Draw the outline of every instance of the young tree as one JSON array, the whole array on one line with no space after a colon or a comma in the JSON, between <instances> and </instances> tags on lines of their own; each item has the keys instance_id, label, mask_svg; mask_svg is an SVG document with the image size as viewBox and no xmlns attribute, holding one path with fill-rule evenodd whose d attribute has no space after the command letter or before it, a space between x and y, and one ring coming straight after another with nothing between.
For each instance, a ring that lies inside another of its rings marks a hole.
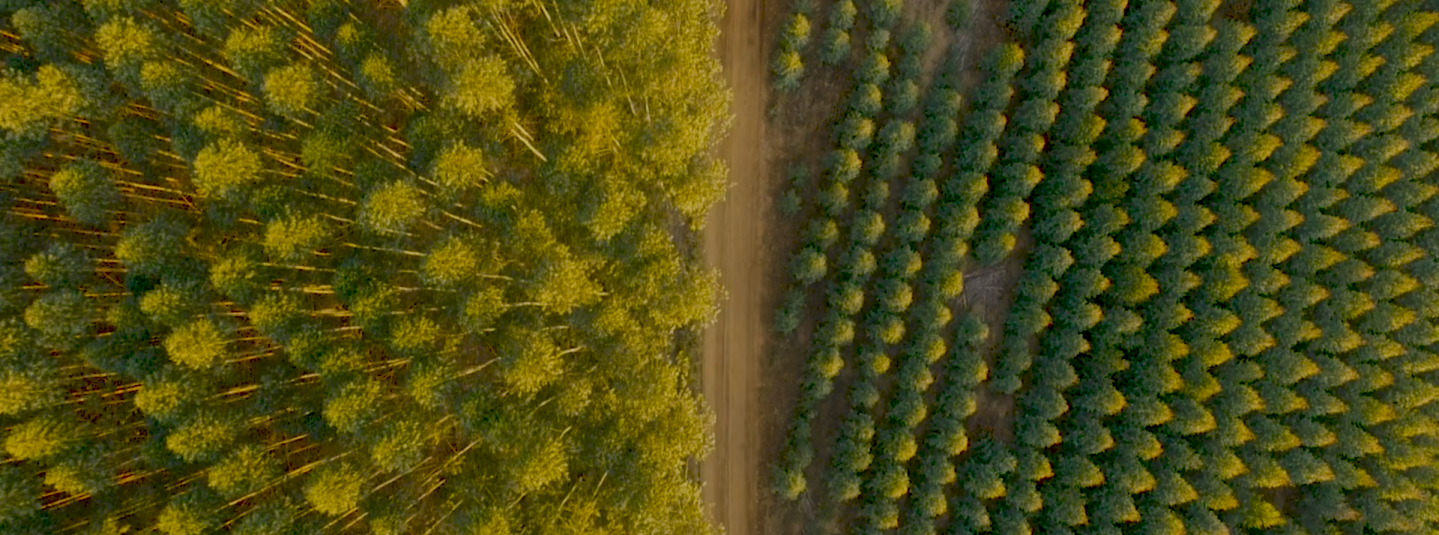
<instances>
[{"instance_id":1,"label":"young tree","mask_svg":"<svg viewBox=\"0 0 1439 535\"><path fill-rule=\"evenodd\" d=\"M305 63L295 63L290 65L271 69L265 74L263 84L268 108L275 113L292 118L298 118L315 111L319 105L322 97L322 83L312 67Z\"/></svg>"},{"instance_id":2,"label":"young tree","mask_svg":"<svg viewBox=\"0 0 1439 535\"><path fill-rule=\"evenodd\" d=\"M263 242L266 253L276 260L294 262L300 261L317 249L321 249L333 232L325 219L319 216L302 217L297 215L271 221L265 226Z\"/></svg>"},{"instance_id":3,"label":"young tree","mask_svg":"<svg viewBox=\"0 0 1439 535\"><path fill-rule=\"evenodd\" d=\"M97 226L105 224L109 219L110 212L117 210L123 201L121 194L102 168L93 161L83 160L76 163L69 164L51 176L50 187L65 209L68 215L83 224Z\"/></svg>"},{"instance_id":4,"label":"young tree","mask_svg":"<svg viewBox=\"0 0 1439 535\"><path fill-rule=\"evenodd\" d=\"M90 332L92 323L95 319L91 302L79 291L72 289L50 290L39 297L25 310L23 315L26 325L38 332L47 346L66 350L79 341L78 338Z\"/></svg>"}]
</instances>

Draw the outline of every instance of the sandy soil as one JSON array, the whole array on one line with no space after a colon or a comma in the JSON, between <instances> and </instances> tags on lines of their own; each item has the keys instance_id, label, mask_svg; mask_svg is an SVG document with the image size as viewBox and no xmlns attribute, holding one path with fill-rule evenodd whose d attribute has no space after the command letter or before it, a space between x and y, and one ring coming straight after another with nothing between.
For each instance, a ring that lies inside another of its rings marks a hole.
<instances>
[{"instance_id":1,"label":"sandy soil","mask_svg":"<svg viewBox=\"0 0 1439 535\"><path fill-rule=\"evenodd\" d=\"M720 156L729 163L731 187L726 200L714 209L706 225L704 251L709 264L718 268L728 295L715 324L704 332L703 392L716 414L716 450L703 462L704 498L711 506L712 517L731 535L758 533L758 503L763 486L758 393L764 340L768 334L765 286L770 269L766 243L771 201L764 147L767 65L764 42L764 0L727 0L728 6L721 28L719 52L727 81L733 91L734 122L729 137L722 143Z\"/></svg>"}]
</instances>

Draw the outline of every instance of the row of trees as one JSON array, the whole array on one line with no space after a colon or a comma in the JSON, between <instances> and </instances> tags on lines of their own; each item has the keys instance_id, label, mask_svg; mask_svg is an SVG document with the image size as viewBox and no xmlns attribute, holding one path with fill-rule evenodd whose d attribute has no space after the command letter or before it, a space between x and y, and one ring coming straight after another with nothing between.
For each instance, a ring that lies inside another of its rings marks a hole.
<instances>
[{"instance_id":1,"label":"row of trees","mask_svg":"<svg viewBox=\"0 0 1439 535\"><path fill-rule=\"evenodd\" d=\"M838 278L827 282L826 302L827 313L816 331L808 375L813 378L819 369L829 370L821 388L805 388L778 474L784 494L795 497L805 489L803 471L813 457L808 428L816 407L832 390L832 381L844 363L843 351L854 343L858 333L863 345L856 352L863 380L876 389L875 381L891 368L887 347L897 343L905 333L905 315L914 305L913 279L924 264L917 248L930 230L926 210L937 194L930 176L913 178L900 196L899 229L888 228L882 215L890 201L889 184L898 177L902 154L912 149L915 128L911 122L893 119L875 136L870 118L881 110L875 109L865 115L854 109L847 116L847 127L835 134L840 148L830 155L826 179L841 184L866 184L866 193L860 200L861 208L851 217L848 240L839 247ZM796 270L826 262L826 251L839 241L838 226L830 216L812 221L805 234L807 245L797 260ZM778 320L781 330L797 328L805 298L801 289L792 290ZM928 40L928 28L920 27L905 35L902 63L915 63ZM957 112L956 98L933 100L927 107L927 116L940 121ZM926 323L926 328L937 329L948 321L948 307L932 307L927 322L941 321L938 327ZM872 161L887 161L883 169L873 169L861 179L859 154L865 154ZM878 400L878 392L864 395L856 410L866 415ZM895 85L913 87L920 70L914 67L904 72L912 77ZM841 215L844 206L821 206L827 215ZM898 231L903 235L895 242L881 244L881 239ZM884 74L864 85L885 84ZM852 479L853 492L858 492L858 473ZM824 273L814 272L813 282L820 281ZM871 288L869 282L872 275L879 275ZM892 113L908 113L909 107ZM937 159L944 153L936 152L931 157ZM936 164L929 174L939 172ZM862 318L858 325L853 318Z\"/></svg>"},{"instance_id":2,"label":"row of trees","mask_svg":"<svg viewBox=\"0 0 1439 535\"><path fill-rule=\"evenodd\" d=\"M1427 253L1403 244L1431 228L1423 209L1432 194L1421 182L1432 170L1420 142L1402 147L1382 141L1384 131L1400 132L1423 112L1388 121L1380 99L1344 106L1346 92L1377 96L1396 87L1362 89L1366 80L1401 79L1403 60L1389 74L1343 75L1337 45L1323 45L1337 27L1361 36L1387 19L1410 29L1350 50L1355 55L1387 43L1392 54L1418 53L1431 15L1414 6L1388 11L1370 4L1346 13L1334 3L1259 2L1255 26L1213 19L1217 2L1131 8L1114 69L1127 64L1125 42L1153 43L1141 29L1169 34L1161 46L1144 48L1150 74L1139 78L1113 70L1095 123L1110 128L1080 183L1059 165L1074 160L1066 147L1046 155L1055 165L1036 192L1036 247L1030 251L998 358L1002 386L1018 391L1014 469L1000 472L1004 484L969 528L1023 533L1025 526L1129 526L1150 530L1219 533L1235 528L1315 532L1346 524L1401 531L1422 529L1427 490L1408 479L1429 454L1411 438L1390 434L1395 427L1414 432L1429 416L1397 417L1428 406L1426 365L1430 338L1419 280L1428 278ZM1300 506L1284 508L1263 498L1264 488L1298 488ZM1416 85L1388 102L1410 110L1427 109ZM1381 496L1371 482L1402 482L1411 494ZM1316 97L1318 87L1338 89L1336 108ZM1114 21L1102 4L1090 6L1090 20ZM1088 190L1094 190L1072 205L1063 193ZM1072 65L1074 80L1094 67ZM1383 165L1402 153L1403 168ZM1362 122L1349 119L1359 108L1368 113ZM1356 133L1362 123L1380 138ZM1065 90L1080 99L1084 85ZM1157 28L1140 22L1163 19Z\"/></svg>"},{"instance_id":3,"label":"row of trees","mask_svg":"<svg viewBox=\"0 0 1439 535\"><path fill-rule=\"evenodd\" d=\"M1016 43L993 51L963 117L933 103L944 90L933 90L923 120L907 122L908 41L890 54L888 27L871 31L853 70L857 87L835 127L837 150L828 158L795 270L799 283L787 298L777 326L786 334L803 326L810 293L824 295L824 313L812 335L807 385L779 472L779 488L792 499L809 489L805 472L815 456L809 421L850 368L849 403L825 472L831 502L857 502L856 531L934 532L943 518L959 533L1139 529L1149 532L1314 532L1340 529L1422 532L1432 516L1425 467L1432 462L1435 327L1433 238L1432 133L1435 13L1420 3L1261 0L1241 14L1210 0L1143 2L1012 1L1007 23ZM968 338L933 335L963 282L958 270L976 234L975 260L992 264L1012 255L1025 222L1034 236L990 373ZM1015 397L1013 441L985 437L969 447L963 429L978 387ZM847 12L839 1L819 47L825 62L847 62L854 14L877 17L868 4ZM910 174L898 199L889 196L890 181L905 172ZM1288 504L1271 498L1282 487Z\"/></svg>"}]
</instances>

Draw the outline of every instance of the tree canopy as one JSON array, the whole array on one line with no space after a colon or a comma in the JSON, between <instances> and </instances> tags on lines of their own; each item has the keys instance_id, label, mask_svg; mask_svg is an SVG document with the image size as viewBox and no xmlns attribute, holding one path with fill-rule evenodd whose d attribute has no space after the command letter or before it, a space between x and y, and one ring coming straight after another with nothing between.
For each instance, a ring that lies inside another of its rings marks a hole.
<instances>
[{"instance_id":1,"label":"tree canopy","mask_svg":"<svg viewBox=\"0 0 1439 535\"><path fill-rule=\"evenodd\" d=\"M721 288L693 248L709 207L724 195L725 167L711 156L727 125L727 97L712 50L719 8L709 0L639 4L482 1L401 3L268 0L86 0L78 3L1 2L0 164L0 532L39 533L67 527L100 532L236 533L517 533L522 532L715 533L687 467L710 449L708 414L691 375L694 333L714 319Z\"/></svg>"}]
</instances>

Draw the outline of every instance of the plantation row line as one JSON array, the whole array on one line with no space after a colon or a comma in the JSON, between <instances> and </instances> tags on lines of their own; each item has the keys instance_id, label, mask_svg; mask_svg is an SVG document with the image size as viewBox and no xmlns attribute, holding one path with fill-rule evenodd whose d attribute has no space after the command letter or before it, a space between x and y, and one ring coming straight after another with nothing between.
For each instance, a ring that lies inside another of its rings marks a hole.
<instances>
[{"instance_id":1,"label":"plantation row line","mask_svg":"<svg viewBox=\"0 0 1439 535\"><path fill-rule=\"evenodd\" d=\"M1178 437L1207 433L1217 428L1228 434L1220 444L1246 443L1250 438L1232 436L1235 429L1259 431L1261 439L1243 448L1244 460L1257 475L1231 483L1242 492L1279 484L1305 485L1333 480L1336 473L1350 485L1362 483L1367 474L1355 482L1353 465L1330 455L1322 461L1311 450L1298 448L1273 434L1289 432L1273 421L1253 415L1238 421L1244 415L1267 406L1270 414L1286 414L1298 409L1294 400L1301 399L1316 411L1299 420L1284 420L1305 430L1305 446L1317 447L1327 443L1325 427L1314 420L1336 410L1327 391L1350 380L1345 363L1306 351L1291 351L1295 344L1318 336L1319 327L1306 321L1304 312L1329 291L1349 293L1329 296L1309 318L1330 318L1326 331L1340 337L1320 346L1309 345L1345 357L1345 347L1333 345L1346 338L1352 346L1362 343L1367 351L1401 351L1392 357L1419 349L1431 342L1432 326L1398 333L1410 341L1409 350L1386 341L1381 335L1412 324L1413 316L1387 301L1414 290L1417 286L1407 274L1391 269L1373 282L1384 289L1377 290L1383 310L1354 324L1367 339L1358 339L1345 320L1355 316L1334 313L1338 310L1353 310L1353 301L1331 301L1355 293L1344 288L1372 277L1374 271L1361 268L1363 261L1345 259L1347 274L1325 270L1349 255L1384 244L1383 258L1417 260L1418 252L1402 241L1433 224L1422 222L1429 217L1375 205L1371 195L1380 192L1362 177L1353 183L1354 191L1336 207L1351 218L1359 215L1354 211L1374 210L1369 217L1395 215L1380 224L1387 230L1368 229L1360 215L1358 223L1334 228L1331 223L1338 219L1322 212L1323 208L1336 205L1336 195L1328 193L1330 204L1302 206L1299 212L1287 210L1289 204L1316 190L1308 183L1294 181L1312 168L1318 173L1342 172L1344 166L1322 165L1348 156L1337 152L1320 154L1318 150L1304 146L1303 134L1277 120L1255 123L1256 113L1239 112L1225 151L1234 154L1218 166L1209 166L1200 158L1175 158L1176 162L1191 168L1172 167L1161 175L1145 169L1155 157L1169 153L1146 150L1147 159L1137 167L1136 191L1115 194L1096 180L1095 193L1088 198L1093 207L1082 219L1085 224L1074 240L1072 231L1049 232L1043 221L1037 224L1037 247L1030 257L1013 314L1006 328L1005 348L998 362L1014 366L1003 375L1014 378L998 384L1019 388L1018 376L1031 361L1028 337L1041 334L1039 371L1021 397L1017 435L1031 447L1042 450L1069 442L1058 443L1059 436L1091 436L1097 420L1091 415L1076 421L1061 417L1065 403L1055 395L1076 383L1069 373L1055 373L1066 360L1084 354L1108 356L1081 368L1077 401L1089 414L1125 414L1116 418L1115 425L1127 425L1137 421L1150 426L1169 426L1159 436ZM1183 515L1194 523L1214 529L1241 524L1256 527L1274 527L1284 523L1281 513L1266 501L1244 498L1233 500L1214 483L1238 475L1221 469L1219 473L1208 472L1200 495L1211 501L1208 509L1221 512L1245 503L1247 508L1217 522L1218 518L1197 509ZM1360 393L1385 387L1384 383L1353 389L1336 389L1346 405L1373 408L1341 430L1375 428L1384 423L1385 403L1414 410L1428 402L1430 386L1422 380L1402 385L1404 394L1381 392L1380 402ZM1287 92L1258 90L1263 83L1275 88L1273 75L1249 65L1242 109L1261 110L1277 98L1290 117L1304 117L1314 110L1299 107L1313 102L1289 84ZM1274 11L1281 14L1261 23L1259 34L1277 40L1269 43L1247 39L1216 39L1215 43L1250 43L1247 52L1258 59L1274 53L1262 47L1277 47L1286 37L1283 28L1296 18L1294 12ZM1105 522L1138 520L1173 523L1173 513L1166 513L1163 507L1185 502L1150 504L1146 514L1124 512L1134 510L1099 493L1101 511L1120 511L1099 519ZM1068 497L1055 519L1065 519L1068 526L1088 523L1074 504L1077 491L1058 477L1053 497ZM1208 83L1225 81L1224 66L1235 61L1221 52L1205 60L1203 72ZM1277 147L1255 149L1254 135L1244 133L1271 125L1281 129ZM1342 246L1342 252L1316 244L1315 226L1303 227L1308 221L1329 224L1333 231L1323 237L1347 233L1333 244ZM1192 131L1173 152L1190 155L1218 136ZM1218 398L1210 407L1202 404L1222 388L1227 395L1235 389L1258 393L1259 405ZM1309 43L1337 19L1311 5L1311 12L1321 22L1303 27ZM1390 523L1397 522L1390 506L1370 500L1361 507L1371 518ZM1287 386L1319 373L1311 360L1328 363L1320 366L1329 372L1311 382L1300 383L1306 396L1296 396ZM1329 489L1321 509L1342 518L1345 507L1336 507L1334 487L1316 486ZM1405 184L1387 192L1414 200L1413 195L1433 188ZM1425 177L1432 165L1410 166L1390 176ZM1215 124L1204 115L1223 120L1226 113L1206 110L1188 120L1193 124ZM1353 162L1387 161L1382 152L1362 149ZM1150 133L1166 124L1164 114L1145 110ZM1172 479L1175 465L1151 466L1156 475ZM1404 358L1402 368L1411 375L1418 363L1433 358L1420 356L1419 361ZM1020 497L1005 499L1015 508L1034 503L1022 492ZM1277 291L1291 307L1283 309L1266 297ZM1167 438L1163 450L1185 450L1182 442ZM1204 178L1208 174L1247 181L1215 183ZM1284 322L1272 324L1271 330L1285 328L1272 336L1259 326L1277 318ZM1166 66L1156 78L1170 82L1164 87L1172 87L1173 77L1166 77L1166 71L1183 72ZM1433 160L1426 152L1411 152L1410 162ZM1134 474L1133 466L1112 465L1116 474ZM1314 297L1316 271L1329 288L1319 288L1320 295ZM1212 459L1205 466L1235 466L1221 457ZM1209 255L1194 255L1193 243L1216 252ZM1149 483L1130 487L1131 494L1147 492ZM1234 35L1235 26L1221 26L1218 35ZM1050 320L1044 309L1047 302L1057 326L1046 329ZM1351 431L1340 440L1352 445L1358 438ZM1199 259L1199 277L1185 270ZM1347 362L1384 360L1355 355ZM1231 361L1228 347L1236 348L1240 361ZM1179 464L1185 470L1194 469L1196 463L1187 460ZM1239 386L1265 376L1253 389ZM1020 516L1004 508L1003 518L1011 520ZM1128 385L1127 392L1114 392L1112 384ZM1199 92L1227 89L1214 85L1199 88ZM1365 110L1378 117L1385 113L1382 108ZM1190 15L1195 20L1208 20L1209 14ZM1399 257L1392 255L1405 249L1416 252ZM1111 250L1094 261L1094 251ZM1096 238L1114 245L1096 247ZM1127 227L1128 214L1140 217ZM1050 421L1060 419L1060 429L1053 429ZM1283 451L1284 455L1269 457L1268 451ZM1317 55L1312 47L1304 51L1311 58ZM1044 206L1041 213L1064 208ZM1153 207L1171 203L1169 207L1156 212ZM1115 176L1102 168L1104 180ZM1211 367L1221 379L1217 380L1208 374ZM1104 378L1119 372L1114 383ZM1207 209L1211 208L1222 214L1217 218ZM1273 267L1277 262L1285 265L1282 271ZM1144 215L1161 214L1159 221ZM1155 240L1155 230L1166 236ZM1172 484L1164 496L1173 496ZM1158 267L1156 278L1147 275ZM1339 187L1340 198L1349 194ZM1361 298L1362 302L1375 303L1371 298ZM1161 94L1153 102L1165 102ZM1115 352L1117 346L1128 361ZM1411 36L1421 33L1410 27ZM1091 332L1089 341L1080 335ZM1307 135L1325 134L1323 129ZM1227 343L1214 338L1227 336ZM1164 226L1168 220L1179 226ZM1297 234L1286 233L1297 226ZM1258 212L1246 205L1253 202ZM1389 15L1403 21L1400 14ZM1176 244L1192 245L1177 249ZM1199 99L1211 103L1217 99Z\"/></svg>"}]
</instances>

